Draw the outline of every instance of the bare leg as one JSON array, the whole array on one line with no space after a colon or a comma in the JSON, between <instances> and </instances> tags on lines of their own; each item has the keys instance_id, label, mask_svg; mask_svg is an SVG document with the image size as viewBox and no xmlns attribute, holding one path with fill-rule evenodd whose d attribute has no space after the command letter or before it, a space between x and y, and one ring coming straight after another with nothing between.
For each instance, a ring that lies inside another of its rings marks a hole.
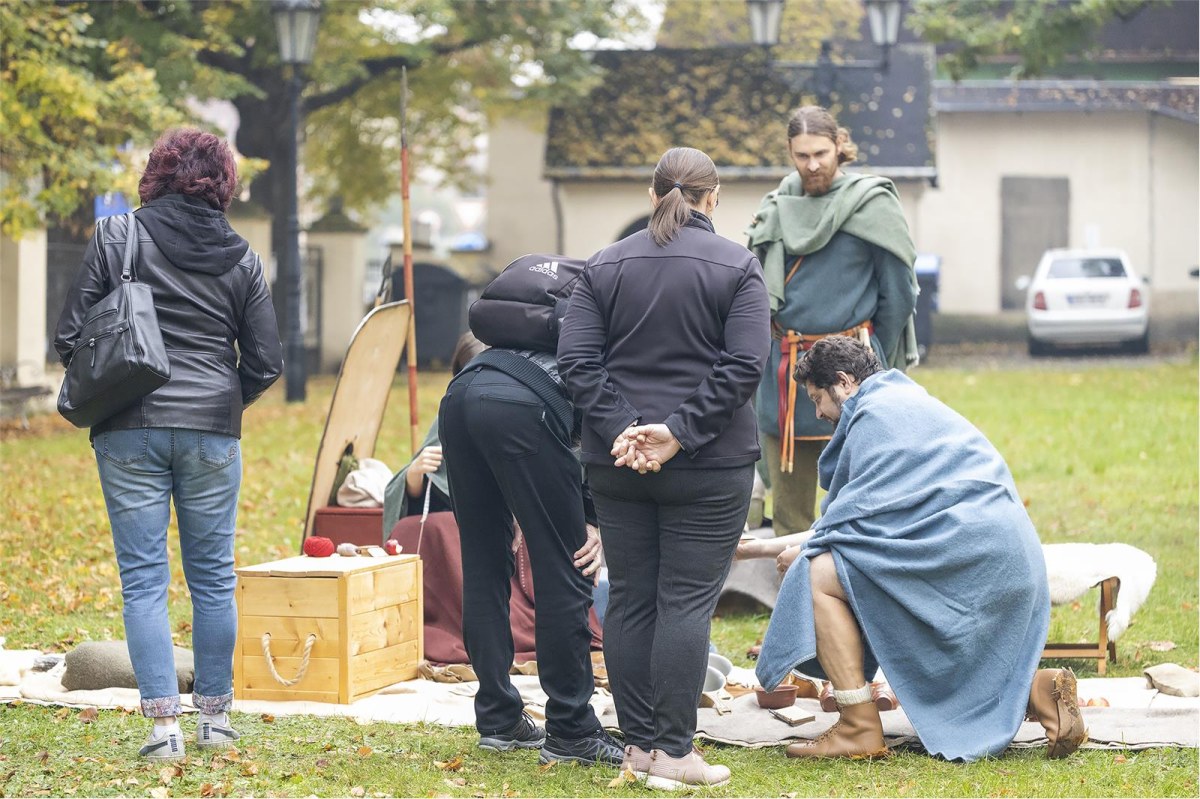
<instances>
[{"instance_id":1,"label":"bare leg","mask_svg":"<svg viewBox=\"0 0 1200 799\"><path fill-rule=\"evenodd\" d=\"M837 694L840 720L816 740L791 744L786 750L789 757L812 759L834 758L873 759L888 756L889 752L884 742L879 711L870 697L862 667L863 649L861 632L838 579L832 555L825 553L811 560L809 565L817 643L817 658L836 691L857 693L860 688L866 697L848 700Z\"/></svg>"},{"instance_id":2,"label":"bare leg","mask_svg":"<svg viewBox=\"0 0 1200 799\"><path fill-rule=\"evenodd\" d=\"M810 561L810 573L815 621L818 661L836 690L851 690L861 687L866 682L862 667L863 651L861 632L838 578L832 555L826 552Z\"/></svg>"}]
</instances>

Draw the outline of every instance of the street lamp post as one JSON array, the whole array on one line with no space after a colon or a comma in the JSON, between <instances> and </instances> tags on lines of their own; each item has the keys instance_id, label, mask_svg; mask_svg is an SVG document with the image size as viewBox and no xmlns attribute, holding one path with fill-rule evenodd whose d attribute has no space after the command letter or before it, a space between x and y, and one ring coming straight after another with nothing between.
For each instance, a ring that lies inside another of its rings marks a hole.
<instances>
[{"instance_id":1,"label":"street lamp post","mask_svg":"<svg viewBox=\"0 0 1200 799\"><path fill-rule=\"evenodd\" d=\"M290 70L288 86L289 96L289 135L284 168L288 185L284 200L287 219L287 241L280 261L282 274L286 279L287 321L285 370L286 398L288 402L304 401L306 394L306 358L303 335L302 304L303 280L299 244L298 195L298 142L300 127L300 95L302 87L302 68L312 60L320 12L319 0L274 0L271 12L275 21L281 60Z\"/></svg>"},{"instance_id":2,"label":"street lamp post","mask_svg":"<svg viewBox=\"0 0 1200 799\"><path fill-rule=\"evenodd\" d=\"M827 39L822 41L817 62L804 62L777 60L771 57L771 49L779 43L784 0L745 0L750 22L752 41L766 50L771 67L791 77L803 72L809 75L792 82L797 89L811 89L821 105L828 108L837 82L837 71L847 69L867 69L887 71L889 64L890 48L897 42L902 8L902 0L864 0L873 43L882 50L880 61L849 61L834 64L832 57L832 42Z\"/></svg>"}]
</instances>

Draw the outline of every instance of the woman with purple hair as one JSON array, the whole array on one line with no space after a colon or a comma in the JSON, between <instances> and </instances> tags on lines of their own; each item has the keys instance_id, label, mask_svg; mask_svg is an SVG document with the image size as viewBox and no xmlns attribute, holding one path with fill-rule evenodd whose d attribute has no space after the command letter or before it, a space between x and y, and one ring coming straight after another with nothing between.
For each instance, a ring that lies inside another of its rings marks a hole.
<instances>
[{"instance_id":1,"label":"woman with purple hair","mask_svg":"<svg viewBox=\"0 0 1200 799\"><path fill-rule=\"evenodd\" d=\"M184 743L178 720L180 704L167 602L171 572L166 533L174 501L183 567L193 605L193 638L196 672L193 699L200 714L195 741L200 746L223 746L239 739L227 716L232 700L232 656L236 638L234 537L242 468L240 440L242 411L275 381L282 371L282 349L261 259L230 226L225 215L237 184L236 166L228 143L214 135L191 128L166 132L153 147L138 189L142 205L134 214L100 219L57 325L54 348L67 364L90 308L118 285L129 224L135 225L134 278L150 287L171 370L169 382L91 428L90 435L110 522L122 586L126 638L141 697L141 711L155 723L139 756L157 760L184 758Z\"/></svg>"}]
</instances>

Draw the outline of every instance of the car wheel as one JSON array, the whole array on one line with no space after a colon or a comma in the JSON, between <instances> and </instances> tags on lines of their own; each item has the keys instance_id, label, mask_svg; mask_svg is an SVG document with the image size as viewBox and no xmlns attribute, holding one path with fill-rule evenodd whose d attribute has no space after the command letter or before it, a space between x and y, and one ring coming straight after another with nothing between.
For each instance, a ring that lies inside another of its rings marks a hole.
<instances>
[{"instance_id":1,"label":"car wheel","mask_svg":"<svg viewBox=\"0 0 1200 799\"><path fill-rule=\"evenodd\" d=\"M1030 356L1044 356L1050 354L1052 349L1050 345L1029 335L1028 340L1028 352Z\"/></svg>"}]
</instances>

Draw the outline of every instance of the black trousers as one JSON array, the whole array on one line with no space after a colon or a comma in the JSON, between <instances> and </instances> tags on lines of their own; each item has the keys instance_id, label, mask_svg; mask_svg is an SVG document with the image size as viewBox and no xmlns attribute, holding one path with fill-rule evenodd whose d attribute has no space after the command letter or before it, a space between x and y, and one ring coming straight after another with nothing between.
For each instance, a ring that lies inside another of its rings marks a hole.
<instances>
[{"instance_id":1,"label":"black trousers","mask_svg":"<svg viewBox=\"0 0 1200 799\"><path fill-rule=\"evenodd\" d=\"M598 516L610 581L610 597L604 625L605 659L619 722L627 744L659 749L674 757L682 757L692 750L698 705L706 670L711 619L746 519L753 482L754 465L721 469L677 469L642 475L627 468L588 465L588 480Z\"/></svg>"},{"instance_id":2,"label":"black trousers","mask_svg":"<svg viewBox=\"0 0 1200 799\"><path fill-rule=\"evenodd\" d=\"M591 583L573 566L573 555L586 541L580 465L565 439L567 434L536 393L503 372L485 366L462 374L449 385L439 411L439 426L454 512L460 531L463 568L463 632L466 649L480 683L475 702L477 730L485 735L508 731L519 718L524 705L508 674L515 654L509 622L510 579L514 568L512 516L518 521L530 552L536 605L535 634L539 679L547 695L546 722L548 734L564 738L581 738L601 727L589 703L593 690L588 613L592 600Z\"/></svg>"}]
</instances>

